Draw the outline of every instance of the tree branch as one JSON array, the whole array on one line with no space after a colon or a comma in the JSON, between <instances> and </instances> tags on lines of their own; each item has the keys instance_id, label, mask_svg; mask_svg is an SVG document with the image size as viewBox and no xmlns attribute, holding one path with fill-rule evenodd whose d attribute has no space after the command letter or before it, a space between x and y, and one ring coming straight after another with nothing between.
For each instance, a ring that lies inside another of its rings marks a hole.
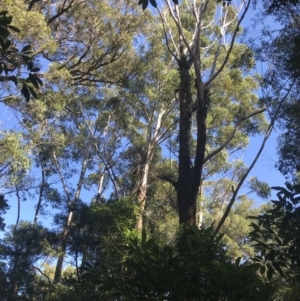
<instances>
[{"instance_id":1,"label":"tree branch","mask_svg":"<svg viewBox=\"0 0 300 301\"><path fill-rule=\"evenodd\" d=\"M252 113L247 116L240 119L235 125L234 129L230 135L224 143L216 149L209 154L204 158L204 164L214 156L224 149L234 137L235 134L239 126L242 122L251 118L252 117L262 113L266 111L266 108L265 108L258 111Z\"/></svg>"},{"instance_id":2,"label":"tree branch","mask_svg":"<svg viewBox=\"0 0 300 301\"><path fill-rule=\"evenodd\" d=\"M221 66L210 78L205 84L205 87L209 86L212 81L221 73L227 63L227 62L232 51L237 33L239 31L239 27L245 16L249 8L251 1L252 0L249 0L245 9L235 29L231 42L229 49L223 62Z\"/></svg>"},{"instance_id":3,"label":"tree branch","mask_svg":"<svg viewBox=\"0 0 300 301\"><path fill-rule=\"evenodd\" d=\"M279 104L271 120L270 124L262 142L261 146L256 155L254 159L248 169L244 174L238 184L235 190L232 186L233 194L229 203L225 211L214 232L214 235L217 235L225 221L230 212L232 206L236 199L238 193L248 175L255 165L261 154L270 135L272 131L276 120L281 108L284 101L285 101L289 94L296 80L297 79L294 79L287 92Z\"/></svg>"},{"instance_id":4,"label":"tree branch","mask_svg":"<svg viewBox=\"0 0 300 301\"><path fill-rule=\"evenodd\" d=\"M177 188L177 181L176 181L172 179L168 176L165 174L164 174L157 175L158 178L165 181L169 182L176 190Z\"/></svg>"}]
</instances>

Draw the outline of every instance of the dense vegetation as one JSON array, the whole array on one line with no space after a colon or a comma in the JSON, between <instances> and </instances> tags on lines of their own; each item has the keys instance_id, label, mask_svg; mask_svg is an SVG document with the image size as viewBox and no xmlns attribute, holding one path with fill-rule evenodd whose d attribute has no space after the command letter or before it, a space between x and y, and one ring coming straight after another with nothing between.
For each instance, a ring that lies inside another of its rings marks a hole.
<instances>
[{"instance_id":1,"label":"dense vegetation","mask_svg":"<svg viewBox=\"0 0 300 301\"><path fill-rule=\"evenodd\" d=\"M154 0L131 1L97 0L0 0L0 109L1 113L0 140L0 301L49 300L53 301L112 300L143 300L214 301L273 300L292 301L300 299L300 212L299 93L300 45L299 4L295 1L266 1L262 4L250 1L163 1L163 6ZM268 200L272 194L266 180L249 176L275 126L282 130L278 143L278 168L287 178L286 187L275 187L277 199L256 207L255 200ZM248 167L242 160L251 137L259 135L263 139ZM260 39L253 39L242 26L246 16L256 13L255 24L261 32ZM16 223L7 225L6 218L11 206L16 208ZM280 27L275 31L263 23L266 18L272 19ZM266 65L266 73L257 74L256 62Z\"/></svg>"}]
</instances>

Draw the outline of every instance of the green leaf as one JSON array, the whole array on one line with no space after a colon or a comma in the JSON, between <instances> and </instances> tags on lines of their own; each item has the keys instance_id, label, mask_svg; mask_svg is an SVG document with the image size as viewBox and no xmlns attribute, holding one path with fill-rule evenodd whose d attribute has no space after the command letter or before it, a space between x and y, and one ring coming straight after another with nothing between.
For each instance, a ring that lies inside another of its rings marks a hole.
<instances>
[{"instance_id":1,"label":"green leaf","mask_svg":"<svg viewBox=\"0 0 300 301\"><path fill-rule=\"evenodd\" d=\"M27 65L27 69L30 70L33 68L33 62L31 61L29 61Z\"/></svg>"},{"instance_id":2,"label":"green leaf","mask_svg":"<svg viewBox=\"0 0 300 301\"><path fill-rule=\"evenodd\" d=\"M151 5L156 8L157 8L157 5L156 0L150 0Z\"/></svg>"},{"instance_id":3,"label":"green leaf","mask_svg":"<svg viewBox=\"0 0 300 301\"><path fill-rule=\"evenodd\" d=\"M275 250L273 249L272 248L269 254L269 257L272 262L275 260Z\"/></svg>"},{"instance_id":4,"label":"green leaf","mask_svg":"<svg viewBox=\"0 0 300 301\"><path fill-rule=\"evenodd\" d=\"M9 36L9 32L6 27L2 26L0 26L0 36L1 36L5 39Z\"/></svg>"},{"instance_id":5,"label":"green leaf","mask_svg":"<svg viewBox=\"0 0 300 301\"><path fill-rule=\"evenodd\" d=\"M293 190L293 187L291 183L287 182L285 184L287 188L291 191ZM300 47L300 39L299 41L299 49Z\"/></svg>"},{"instance_id":6,"label":"green leaf","mask_svg":"<svg viewBox=\"0 0 300 301\"><path fill-rule=\"evenodd\" d=\"M266 265L265 267L264 265L260 267L260 274L264 275L262 274L264 274L266 270Z\"/></svg>"},{"instance_id":7,"label":"green leaf","mask_svg":"<svg viewBox=\"0 0 300 301\"><path fill-rule=\"evenodd\" d=\"M34 98L38 99L38 96L34 89L32 87L28 86L28 88L31 94Z\"/></svg>"},{"instance_id":8,"label":"green leaf","mask_svg":"<svg viewBox=\"0 0 300 301\"><path fill-rule=\"evenodd\" d=\"M17 78L16 76L12 76L11 78L12 80L15 84L17 86L18 83Z\"/></svg>"},{"instance_id":9,"label":"green leaf","mask_svg":"<svg viewBox=\"0 0 300 301\"><path fill-rule=\"evenodd\" d=\"M1 32L0 34L0 42L2 50L1 48L1 50L2 54L4 54L3 48L5 47L5 42L1 35Z\"/></svg>"},{"instance_id":10,"label":"green leaf","mask_svg":"<svg viewBox=\"0 0 300 301\"><path fill-rule=\"evenodd\" d=\"M30 99L30 93L26 84L24 84L21 90L21 93L25 98L28 103Z\"/></svg>"},{"instance_id":11,"label":"green leaf","mask_svg":"<svg viewBox=\"0 0 300 301\"><path fill-rule=\"evenodd\" d=\"M31 46L32 45L26 45L26 47L25 45L21 51L22 53L27 52L30 50Z\"/></svg>"},{"instance_id":12,"label":"green leaf","mask_svg":"<svg viewBox=\"0 0 300 301\"><path fill-rule=\"evenodd\" d=\"M11 41L10 40L6 40L5 45L4 43L4 48L5 50L9 49L9 48L11 45Z\"/></svg>"},{"instance_id":13,"label":"green leaf","mask_svg":"<svg viewBox=\"0 0 300 301\"><path fill-rule=\"evenodd\" d=\"M217 243L221 243L220 242L223 238L224 237L224 233L219 235L215 238L215 242Z\"/></svg>"},{"instance_id":14,"label":"green leaf","mask_svg":"<svg viewBox=\"0 0 300 301\"><path fill-rule=\"evenodd\" d=\"M148 0L142 0L142 9L145 10L147 8L148 4Z\"/></svg>"},{"instance_id":15,"label":"green leaf","mask_svg":"<svg viewBox=\"0 0 300 301\"><path fill-rule=\"evenodd\" d=\"M267 273L267 277L269 281L272 279L274 272L272 269L268 269Z\"/></svg>"},{"instance_id":16,"label":"green leaf","mask_svg":"<svg viewBox=\"0 0 300 301\"><path fill-rule=\"evenodd\" d=\"M235 262L235 265L238 267L240 265L241 257L238 257Z\"/></svg>"},{"instance_id":17,"label":"green leaf","mask_svg":"<svg viewBox=\"0 0 300 301\"><path fill-rule=\"evenodd\" d=\"M260 232L261 231L259 226L257 224L253 223L251 223L251 225L254 229L255 231Z\"/></svg>"},{"instance_id":18,"label":"green leaf","mask_svg":"<svg viewBox=\"0 0 300 301\"><path fill-rule=\"evenodd\" d=\"M29 71L34 72L39 72L40 70L40 68L36 67L34 67Z\"/></svg>"},{"instance_id":19,"label":"green leaf","mask_svg":"<svg viewBox=\"0 0 300 301\"><path fill-rule=\"evenodd\" d=\"M273 262L273 265L276 270L277 271L278 271L282 278L283 276L284 278L284 274L281 268L279 263L277 262Z\"/></svg>"},{"instance_id":20,"label":"green leaf","mask_svg":"<svg viewBox=\"0 0 300 301\"><path fill-rule=\"evenodd\" d=\"M145 228L143 228L142 232L141 247L144 248L144 244L145 246L147 236Z\"/></svg>"},{"instance_id":21,"label":"green leaf","mask_svg":"<svg viewBox=\"0 0 300 301\"><path fill-rule=\"evenodd\" d=\"M42 81L39 77L39 76L35 74L33 75L38 83L42 86L43 86L43 82Z\"/></svg>"},{"instance_id":22,"label":"green leaf","mask_svg":"<svg viewBox=\"0 0 300 301\"><path fill-rule=\"evenodd\" d=\"M38 80L37 82L36 76L35 76L31 73L30 73L26 81L31 83L35 86L34 87L38 89L39 87Z\"/></svg>"},{"instance_id":23,"label":"green leaf","mask_svg":"<svg viewBox=\"0 0 300 301\"><path fill-rule=\"evenodd\" d=\"M296 37L294 40L295 44L298 49L300 49L300 38Z\"/></svg>"},{"instance_id":24,"label":"green leaf","mask_svg":"<svg viewBox=\"0 0 300 301\"><path fill-rule=\"evenodd\" d=\"M19 33L20 33L20 31L17 27L10 25L6 26L13 31Z\"/></svg>"},{"instance_id":25,"label":"green leaf","mask_svg":"<svg viewBox=\"0 0 300 301\"><path fill-rule=\"evenodd\" d=\"M144 250L148 250L152 248L156 245L154 240L153 239L149 239L149 240L145 242L144 247L143 245Z\"/></svg>"},{"instance_id":26,"label":"green leaf","mask_svg":"<svg viewBox=\"0 0 300 301\"><path fill-rule=\"evenodd\" d=\"M3 62L3 66L5 74L8 75L8 69L6 64L4 63Z\"/></svg>"}]
</instances>

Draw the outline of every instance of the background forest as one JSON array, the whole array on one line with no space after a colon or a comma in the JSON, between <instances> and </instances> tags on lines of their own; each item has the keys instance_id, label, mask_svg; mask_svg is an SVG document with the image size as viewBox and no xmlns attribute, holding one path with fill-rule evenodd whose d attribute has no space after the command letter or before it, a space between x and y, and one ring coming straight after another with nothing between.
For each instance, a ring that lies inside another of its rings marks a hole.
<instances>
[{"instance_id":1,"label":"background forest","mask_svg":"<svg viewBox=\"0 0 300 301\"><path fill-rule=\"evenodd\" d=\"M49 300L53 301L144 300L213 301L274 300L291 301L300 300L300 148L300 93L300 3L296 0L233 1L227 0L164 0L157 4L155 0L75 0L0 0L0 108L1 112L0 136L0 301ZM277 169L288 179L271 190L268 184L269 178L249 177L274 129L279 129ZM246 164L243 159L251 137L261 137L250 163ZM7 218L10 207L16 208L14 224ZM248 33L251 27L260 32L258 38ZM257 72L259 64L265 72Z\"/></svg>"}]
</instances>

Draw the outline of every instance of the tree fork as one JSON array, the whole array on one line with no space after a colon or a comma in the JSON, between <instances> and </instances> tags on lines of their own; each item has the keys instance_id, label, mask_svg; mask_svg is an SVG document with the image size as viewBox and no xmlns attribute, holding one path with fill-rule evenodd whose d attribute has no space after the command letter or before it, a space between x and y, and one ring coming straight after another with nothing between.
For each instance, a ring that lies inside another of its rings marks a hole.
<instances>
[{"instance_id":1,"label":"tree fork","mask_svg":"<svg viewBox=\"0 0 300 301\"><path fill-rule=\"evenodd\" d=\"M179 223L188 226L195 226L196 224L197 198L199 194L199 189L201 182L203 166L205 162L206 130L206 121L209 98L209 87L205 88L200 79L196 83L197 94L196 109L197 137L196 155L193 168L191 164L190 138L191 134L191 121L193 109L190 90L192 81L189 72L191 65L185 56L179 61L180 83L180 91L179 95L180 105L179 142L179 178L176 186L179 215Z\"/></svg>"}]
</instances>

